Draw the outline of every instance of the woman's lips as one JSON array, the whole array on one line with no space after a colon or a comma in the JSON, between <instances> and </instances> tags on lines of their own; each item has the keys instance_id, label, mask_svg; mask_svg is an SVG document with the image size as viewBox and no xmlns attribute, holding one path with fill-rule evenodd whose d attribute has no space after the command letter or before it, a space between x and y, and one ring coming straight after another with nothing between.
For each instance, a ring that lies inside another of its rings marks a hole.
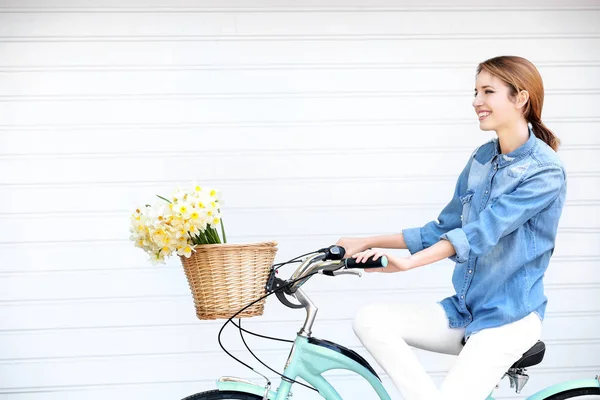
<instances>
[{"instance_id":1,"label":"woman's lips","mask_svg":"<svg viewBox=\"0 0 600 400\"><path fill-rule=\"evenodd\" d=\"M492 113L489 111L479 111L478 113L478 117L479 121L482 121L490 115Z\"/></svg>"}]
</instances>

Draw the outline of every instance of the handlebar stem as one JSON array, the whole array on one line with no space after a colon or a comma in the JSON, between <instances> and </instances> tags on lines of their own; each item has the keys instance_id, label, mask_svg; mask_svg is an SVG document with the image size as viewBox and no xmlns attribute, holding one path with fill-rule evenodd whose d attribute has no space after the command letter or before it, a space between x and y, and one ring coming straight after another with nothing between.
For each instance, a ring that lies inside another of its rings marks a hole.
<instances>
[{"instance_id":1,"label":"handlebar stem","mask_svg":"<svg viewBox=\"0 0 600 400\"><path fill-rule=\"evenodd\" d=\"M295 292L294 296L304 307L306 311L306 318L305 322L303 326L298 333L298 335L304 337L309 338L312 332L311 330L315 320L318 309L315 305L302 290L298 288Z\"/></svg>"}]
</instances>

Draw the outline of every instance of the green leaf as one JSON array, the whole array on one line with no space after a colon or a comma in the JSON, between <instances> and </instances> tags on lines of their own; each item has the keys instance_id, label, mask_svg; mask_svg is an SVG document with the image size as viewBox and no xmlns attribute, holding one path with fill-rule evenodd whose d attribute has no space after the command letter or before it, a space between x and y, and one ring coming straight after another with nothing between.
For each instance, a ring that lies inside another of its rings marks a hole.
<instances>
[{"instance_id":1,"label":"green leaf","mask_svg":"<svg viewBox=\"0 0 600 400\"><path fill-rule=\"evenodd\" d=\"M159 195L155 195L161 199L166 201L171 204L171 201Z\"/></svg>"},{"instance_id":2,"label":"green leaf","mask_svg":"<svg viewBox=\"0 0 600 400\"><path fill-rule=\"evenodd\" d=\"M201 239L202 244L207 244L209 243L204 232L200 232L199 235Z\"/></svg>"},{"instance_id":3,"label":"green leaf","mask_svg":"<svg viewBox=\"0 0 600 400\"><path fill-rule=\"evenodd\" d=\"M215 234L216 233L213 227L208 227L206 231L212 245L213 244L218 244L219 242L218 234L216 237Z\"/></svg>"}]
</instances>

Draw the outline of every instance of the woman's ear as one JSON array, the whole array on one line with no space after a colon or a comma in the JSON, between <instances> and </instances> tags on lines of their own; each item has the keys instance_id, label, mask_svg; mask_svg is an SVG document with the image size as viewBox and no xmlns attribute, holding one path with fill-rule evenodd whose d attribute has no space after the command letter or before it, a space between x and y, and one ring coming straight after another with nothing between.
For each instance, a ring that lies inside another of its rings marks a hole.
<instances>
[{"instance_id":1,"label":"woman's ear","mask_svg":"<svg viewBox=\"0 0 600 400\"><path fill-rule=\"evenodd\" d=\"M525 90L521 90L517 95L516 101L515 105L517 109L520 109L526 105L529 99L529 93Z\"/></svg>"}]
</instances>

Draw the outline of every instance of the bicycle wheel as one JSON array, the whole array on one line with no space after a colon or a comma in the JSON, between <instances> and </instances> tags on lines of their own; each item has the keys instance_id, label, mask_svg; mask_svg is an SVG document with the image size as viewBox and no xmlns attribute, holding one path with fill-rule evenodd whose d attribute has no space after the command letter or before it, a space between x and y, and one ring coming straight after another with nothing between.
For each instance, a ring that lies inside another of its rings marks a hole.
<instances>
[{"instance_id":1,"label":"bicycle wheel","mask_svg":"<svg viewBox=\"0 0 600 400\"><path fill-rule=\"evenodd\" d=\"M223 399L238 400L262 400L262 396L258 396L253 394L235 391L225 391L213 390L195 394L187 397L181 400L219 400Z\"/></svg>"},{"instance_id":2,"label":"bicycle wheel","mask_svg":"<svg viewBox=\"0 0 600 400\"><path fill-rule=\"evenodd\" d=\"M550 396L545 398L545 400L561 400L575 398L594 400L600 400L600 388L596 387L589 387L585 388L577 388L564 391Z\"/></svg>"}]
</instances>

